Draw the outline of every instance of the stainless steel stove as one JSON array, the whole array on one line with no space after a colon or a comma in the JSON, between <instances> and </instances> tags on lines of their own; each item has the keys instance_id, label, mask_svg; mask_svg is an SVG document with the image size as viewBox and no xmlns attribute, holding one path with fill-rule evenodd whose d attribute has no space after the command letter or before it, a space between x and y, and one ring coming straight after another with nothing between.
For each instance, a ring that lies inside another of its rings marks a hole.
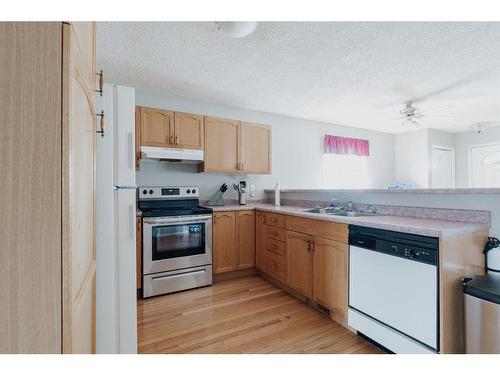
<instances>
[{"instance_id":1,"label":"stainless steel stove","mask_svg":"<svg viewBox=\"0 0 500 375\"><path fill-rule=\"evenodd\" d=\"M199 188L191 186L140 186L139 191L139 207L142 212L143 221L143 298L212 284L212 209L199 206Z\"/></svg>"}]
</instances>

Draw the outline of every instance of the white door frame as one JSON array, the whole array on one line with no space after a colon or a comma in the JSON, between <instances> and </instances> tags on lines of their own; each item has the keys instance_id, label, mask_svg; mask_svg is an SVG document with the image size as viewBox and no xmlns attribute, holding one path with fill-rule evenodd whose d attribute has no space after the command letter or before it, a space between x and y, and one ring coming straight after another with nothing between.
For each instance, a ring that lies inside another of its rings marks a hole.
<instances>
[{"instance_id":1,"label":"white door frame","mask_svg":"<svg viewBox=\"0 0 500 375\"><path fill-rule=\"evenodd\" d=\"M431 156L432 156L432 151L436 149L436 150L440 150L451 151L452 153L452 184L451 188L455 188L456 184L455 169L455 149L456 148L452 147L437 145L432 145L431 148ZM432 171L431 174L431 188L433 183L432 178ZM433 162L432 158L431 159L431 168L432 166L432 162Z\"/></svg>"},{"instance_id":2,"label":"white door frame","mask_svg":"<svg viewBox=\"0 0 500 375\"><path fill-rule=\"evenodd\" d=\"M468 174L469 188L472 188L472 152L473 148L485 147L490 146L496 146L500 145L500 142L491 142L487 143L483 143L479 144L468 145Z\"/></svg>"}]
</instances>

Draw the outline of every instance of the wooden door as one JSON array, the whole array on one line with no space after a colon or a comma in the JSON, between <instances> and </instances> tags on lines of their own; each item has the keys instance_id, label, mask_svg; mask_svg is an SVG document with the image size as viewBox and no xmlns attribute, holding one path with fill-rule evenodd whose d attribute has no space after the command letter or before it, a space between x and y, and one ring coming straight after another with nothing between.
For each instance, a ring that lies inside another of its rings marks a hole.
<instances>
[{"instance_id":1,"label":"wooden door","mask_svg":"<svg viewBox=\"0 0 500 375\"><path fill-rule=\"evenodd\" d=\"M306 297L311 298L312 296L312 257L311 244L312 238L309 236L291 231L287 231L286 236L287 260L287 285Z\"/></svg>"},{"instance_id":2,"label":"wooden door","mask_svg":"<svg viewBox=\"0 0 500 375\"><path fill-rule=\"evenodd\" d=\"M205 117L205 161L203 166L203 170L209 172L240 172L239 153L239 121L209 117Z\"/></svg>"},{"instance_id":3,"label":"wooden door","mask_svg":"<svg viewBox=\"0 0 500 375\"><path fill-rule=\"evenodd\" d=\"M256 268L266 273L266 223L265 218L266 216L264 212L258 211L256 213L255 240L255 245L256 250L255 261Z\"/></svg>"},{"instance_id":4,"label":"wooden door","mask_svg":"<svg viewBox=\"0 0 500 375\"><path fill-rule=\"evenodd\" d=\"M61 353L61 347L61 139L61 94L62 24L58 22L0 22L0 101L2 109L0 113L0 198L2 210L0 217L0 302L0 353Z\"/></svg>"},{"instance_id":5,"label":"wooden door","mask_svg":"<svg viewBox=\"0 0 500 375\"><path fill-rule=\"evenodd\" d=\"M236 260L236 251L235 226L236 217L235 212L218 212L214 214L213 229L213 269L216 274L235 270Z\"/></svg>"},{"instance_id":6,"label":"wooden door","mask_svg":"<svg viewBox=\"0 0 500 375\"><path fill-rule=\"evenodd\" d=\"M347 318L347 310L348 276L347 263L348 245L340 242L318 238L314 238L313 247L313 300L331 310L332 316L344 324Z\"/></svg>"},{"instance_id":7,"label":"wooden door","mask_svg":"<svg viewBox=\"0 0 500 375\"><path fill-rule=\"evenodd\" d=\"M141 146L164 147L171 147L174 143L174 112L165 110L141 107L140 119L141 119Z\"/></svg>"},{"instance_id":8,"label":"wooden door","mask_svg":"<svg viewBox=\"0 0 500 375\"><path fill-rule=\"evenodd\" d=\"M237 270L252 268L255 266L255 214L253 210L251 211L236 211L236 230L237 264L236 268Z\"/></svg>"},{"instance_id":9,"label":"wooden door","mask_svg":"<svg viewBox=\"0 0 500 375\"><path fill-rule=\"evenodd\" d=\"M187 113L175 112L174 117L175 121L174 142L175 147L190 149L204 149L204 121L203 116Z\"/></svg>"},{"instance_id":10,"label":"wooden door","mask_svg":"<svg viewBox=\"0 0 500 375\"><path fill-rule=\"evenodd\" d=\"M241 168L245 173L267 174L271 174L271 129L269 126L265 125L242 122L241 125L241 135L240 139L241 145Z\"/></svg>"},{"instance_id":11,"label":"wooden door","mask_svg":"<svg viewBox=\"0 0 500 375\"><path fill-rule=\"evenodd\" d=\"M62 348L64 353L95 353L95 269L96 265L95 248L95 144L96 140L95 111L93 102L94 78L95 73L90 74L89 55L95 56L95 23L77 23L78 36L84 40L81 44L72 25L63 24L63 60L62 105L63 109L62 134L62 262L63 281L62 290L62 327L63 339Z\"/></svg>"}]
</instances>

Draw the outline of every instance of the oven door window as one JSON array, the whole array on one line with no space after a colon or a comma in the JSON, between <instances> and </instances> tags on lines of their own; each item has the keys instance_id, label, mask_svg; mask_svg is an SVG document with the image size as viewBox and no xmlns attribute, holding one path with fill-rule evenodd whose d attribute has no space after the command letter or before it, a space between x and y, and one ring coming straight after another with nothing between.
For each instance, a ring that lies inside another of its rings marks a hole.
<instances>
[{"instance_id":1,"label":"oven door window","mask_svg":"<svg viewBox=\"0 0 500 375\"><path fill-rule=\"evenodd\" d=\"M180 224L160 226L154 226L152 229L152 261L158 260L175 258L203 254L205 253L205 223L197 223L195 224Z\"/></svg>"}]
</instances>

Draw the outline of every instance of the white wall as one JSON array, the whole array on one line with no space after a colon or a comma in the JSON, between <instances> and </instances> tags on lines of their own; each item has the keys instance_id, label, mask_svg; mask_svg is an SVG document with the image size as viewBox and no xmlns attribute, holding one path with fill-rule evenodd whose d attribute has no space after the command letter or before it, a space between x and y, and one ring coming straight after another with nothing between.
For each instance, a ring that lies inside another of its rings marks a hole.
<instances>
[{"instance_id":1,"label":"white wall","mask_svg":"<svg viewBox=\"0 0 500 375\"><path fill-rule=\"evenodd\" d=\"M455 134L456 162L456 188L469 188L469 145L481 144L486 143L500 142L500 127L494 127L486 130L479 134L472 131Z\"/></svg>"},{"instance_id":2,"label":"white wall","mask_svg":"<svg viewBox=\"0 0 500 375\"><path fill-rule=\"evenodd\" d=\"M427 188L429 185L429 154L428 150L429 146L427 129L420 129L414 131L396 134L394 143L395 181L398 182L411 184L412 188Z\"/></svg>"},{"instance_id":3,"label":"white wall","mask_svg":"<svg viewBox=\"0 0 500 375\"><path fill-rule=\"evenodd\" d=\"M163 93L136 89L136 104L146 106L263 123L271 125L273 132L272 175L265 176L253 175L245 176L207 173L197 174L195 166L185 166L154 162L141 162L141 169L137 174L138 185L159 184L184 185L188 184L199 185L202 199L209 198L223 182L231 184L243 178L255 186L256 191L255 198L263 198L263 188L273 188L275 181L288 188L322 188L322 150L323 138L326 133L350 137L368 139L370 143L369 167L371 188L383 188L394 181L394 136L390 134L318 122L247 110L210 103L192 100ZM236 194L232 189L226 193L226 198L236 198Z\"/></svg>"}]
</instances>

